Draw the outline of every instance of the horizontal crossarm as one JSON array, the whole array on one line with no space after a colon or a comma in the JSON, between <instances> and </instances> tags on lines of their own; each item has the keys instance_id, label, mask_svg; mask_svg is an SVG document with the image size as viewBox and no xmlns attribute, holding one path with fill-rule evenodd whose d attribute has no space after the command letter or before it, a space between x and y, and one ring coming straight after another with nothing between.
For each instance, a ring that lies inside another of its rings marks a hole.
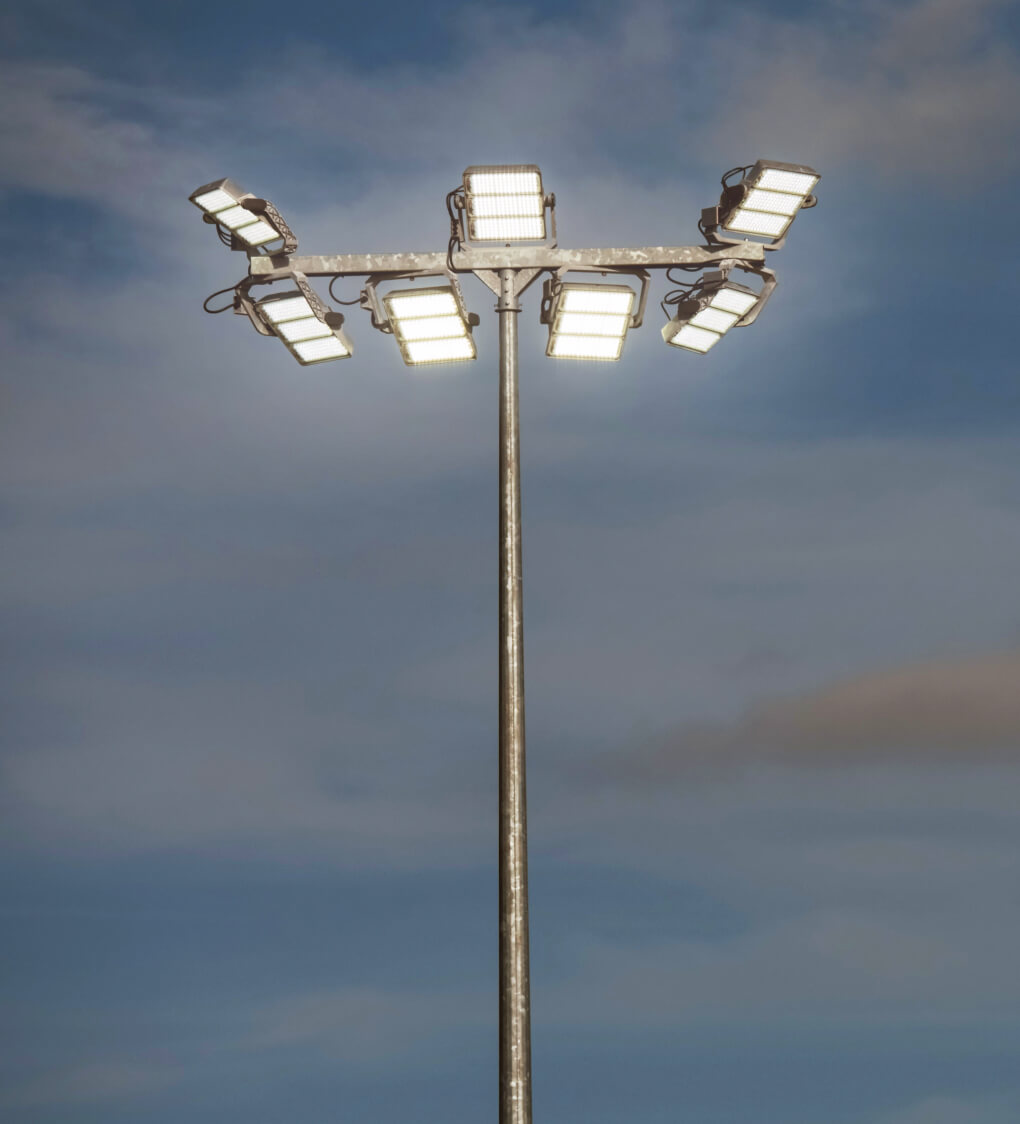
<instances>
[{"instance_id":1,"label":"horizontal crossarm","mask_svg":"<svg viewBox=\"0 0 1020 1124\"><path fill-rule=\"evenodd\" d=\"M570 249L541 246L511 246L454 250L448 257L447 252L427 252L276 256L253 256L250 261L250 275L266 281L287 277L295 270L309 276L348 276L443 271L450 263L456 272L473 272L479 270L520 269L556 270L560 269L607 270L646 269L685 265L714 265L726 260L753 263L764 263L765 255L762 244L747 241L740 244L709 248L702 246Z\"/></svg>"}]
</instances>

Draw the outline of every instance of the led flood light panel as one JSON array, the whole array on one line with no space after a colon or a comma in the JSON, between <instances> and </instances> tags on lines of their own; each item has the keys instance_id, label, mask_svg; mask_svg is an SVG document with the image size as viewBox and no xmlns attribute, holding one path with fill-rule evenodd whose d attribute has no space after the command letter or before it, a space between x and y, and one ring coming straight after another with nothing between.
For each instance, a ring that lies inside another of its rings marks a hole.
<instances>
[{"instance_id":1,"label":"led flood light panel","mask_svg":"<svg viewBox=\"0 0 1020 1124\"><path fill-rule=\"evenodd\" d=\"M452 286L438 286L427 288L392 291L382 297L389 321L405 362L408 366L471 360L476 357L476 350L465 313Z\"/></svg>"},{"instance_id":2,"label":"led flood light panel","mask_svg":"<svg viewBox=\"0 0 1020 1124\"><path fill-rule=\"evenodd\" d=\"M758 303L759 294L744 286L731 282L727 282L720 287L683 302L678 307L676 316L662 328L663 339L672 346L702 354L706 353L745 315Z\"/></svg>"},{"instance_id":3,"label":"led flood light panel","mask_svg":"<svg viewBox=\"0 0 1020 1124\"><path fill-rule=\"evenodd\" d=\"M778 239L784 235L800 208L804 205L820 177L814 170L806 166L759 160L741 184L742 196L723 218L722 227L727 231Z\"/></svg>"},{"instance_id":4,"label":"led flood light panel","mask_svg":"<svg viewBox=\"0 0 1020 1124\"><path fill-rule=\"evenodd\" d=\"M559 289L550 318L550 332L546 353L548 357L596 360L618 360L630 325L635 296L633 290L626 286L588 285L581 283L563 283Z\"/></svg>"},{"instance_id":5,"label":"led flood light panel","mask_svg":"<svg viewBox=\"0 0 1020 1124\"><path fill-rule=\"evenodd\" d=\"M296 291L265 298L257 306L262 319L275 333L301 364L308 365L325 361L346 358L352 354L351 346L341 329L342 316L327 309L311 288L305 283Z\"/></svg>"},{"instance_id":6,"label":"led flood light panel","mask_svg":"<svg viewBox=\"0 0 1020 1124\"><path fill-rule=\"evenodd\" d=\"M545 206L540 169L533 165L507 165L503 166L473 166L465 170L463 180L468 238L473 241L543 241L546 237Z\"/></svg>"},{"instance_id":7,"label":"led flood light panel","mask_svg":"<svg viewBox=\"0 0 1020 1124\"><path fill-rule=\"evenodd\" d=\"M268 222L263 214L255 213L244 205L244 201L257 198L230 179L221 179L196 190L189 198L205 214L235 235L250 247L254 248L284 238L283 233Z\"/></svg>"}]
</instances>

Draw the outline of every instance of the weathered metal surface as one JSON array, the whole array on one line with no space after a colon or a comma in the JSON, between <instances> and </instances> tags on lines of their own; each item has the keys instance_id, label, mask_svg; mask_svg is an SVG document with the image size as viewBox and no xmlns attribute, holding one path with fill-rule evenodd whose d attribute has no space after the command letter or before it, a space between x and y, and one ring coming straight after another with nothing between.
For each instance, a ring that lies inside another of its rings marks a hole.
<instances>
[{"instance_id":1,"label":"weathered metal surface","mask_svg":"<svg viewBox=\"0 0 1020 1124\"><path fill-rule=\"evenodd\" d=\"M744 241L740 244L713 248L701 246L659 246L655 247L570 249L541 246L510 246L455 250L450 257L454 270L461 271L500 270L504 268L550 270L565 268L663 268L673 265L711 265L727 258L762 263L766 257L762 244ZM356 275L400 273L422 270L442 271L447 268L447 252L426 252L319 255L300 255L284 260L283 256L253 256L250 261L250 274L268 280L275 275L282 277L294 268L310 276Z\"/></svg>"},{"instance_id":2,"label":"weathered metal surface","mask_svg":"<svg viewBox=\"0 0 1020 1124\"><path fill-rule=\"evenodd\" d=\"M499 317L500 337L500 429L499 486L500 491L499 686L499 1124L532 1124L525 750L523 648L521 518L517 342L518 305L514 269L500 269Z\"/></svg>"}]
</instances>

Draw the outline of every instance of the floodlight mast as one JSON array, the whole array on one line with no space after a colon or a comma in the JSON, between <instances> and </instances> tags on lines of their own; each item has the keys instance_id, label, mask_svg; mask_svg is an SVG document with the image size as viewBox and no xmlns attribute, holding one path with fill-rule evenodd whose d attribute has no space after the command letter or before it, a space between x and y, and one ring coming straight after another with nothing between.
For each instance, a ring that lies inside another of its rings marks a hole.
<instances>
[{"instance_id":1,"label":"floodlight mast","mask_svg":"<svg viewBox=\"0 0 1020 1124\"><path fill-rule=\"evenodd\" d=\"M724 271L737 267L762 275L766 246L749 240L718 245L628 248L563 249L553 245L483 245L469 243L437 252L307 256L282 254L250 256L248 285L291 279L297 273L309 277L368 277L371 282L471 272L495 294L499 328L499 907L499 1124L532 1124L532 1114L523 642L522 561L517 319L521 295L541 273L559 275L569 270L646 278L649 269L716 267Z\"/></svg>"},{"instance_id":2,"label":"floodlight mast","mask_svg":"<svg viewBox=\"0 0 1020 1124\"><path fill-rule=\"evenodd\" d=\"M518 336L519 295L542 273L569 270L615 274L681 266L722 266L731 263L759 268L766 258L761 243L747 241L737 245L589 249L573 250L547 246L467 247L449 252L308 256L252 256L250 276L259 283L287 279L296 271L307 276L360 276L405 278L417 272L424 278L451 268L454 273L471 272L496 294L499 332L499 833L499 1124L532 1124L530 996L523 635L521 497L519 449Z\"/></svg>"},{"instance_id":3,"label":"floodlight mast","mask_svg":"<svg viewBox=\"0 0 1020 1124\"><path fill-rule=\"evenodd\" d=\"M499 528L499 888L499 1124L532 1124L529 948L523 647L522 550L519 437L518 356L516 270L500 269L498 302L500 363L499 468L500 503Z\"/></svg>"}]
</instances>

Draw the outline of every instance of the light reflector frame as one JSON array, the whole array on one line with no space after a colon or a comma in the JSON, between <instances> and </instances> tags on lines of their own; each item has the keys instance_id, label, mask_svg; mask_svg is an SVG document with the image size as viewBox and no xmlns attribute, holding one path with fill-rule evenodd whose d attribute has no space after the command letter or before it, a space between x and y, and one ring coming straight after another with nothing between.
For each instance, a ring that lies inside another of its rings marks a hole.
<instances>
[{"instance_id":1,"label":"light reflector frame","mask_svg":"<svg viewBox=\"0 0 1020 1124\"><path fill-rule=\"evenodd\" d=\"M243 245L252 249L280 240L287 242L287 235L293 236L289 230L280 229L272 220L279 216L271 204L259 204L263 209L259 214L242 205L244 201L258 198L227 177L198 188L188 198L207 216L239 239Z\"/></svg>"},{"instance_id":2,"label":"light reflector frame","mask_svg":"<svg viewBox=\"0 0 1020 1124\"><path fill-rule=\"evenodd\" d=\"M737 199L730 201L719 218L723 230L737 234L761 236L781 245L791 223L808 200L821 175L807 166L774 161L758 160L736 190ZM723 200L735 189L727 188Z\"/></svg>"},{"instance_id":3,"label":"light reflector frame","mask_svg":"<svg viewBox=\"0 0 1020 1124\"><path fill-rule=\"evenodd\" d=\"M422 288L397 290L382 295L387 321L398 343L405 365L412 366L468 361L476 358L476 351L467 314L459 295L452 284Z\"/></svg>"},{"instance_id":4,"label":"light reflector frame","mask_svg":"<svg viewBox=\"0 0 1020 1124\"><path fill-rule=\"evenodd\" d=\"M662 329L663 340L671 346L705 355L733 327L752 311L762 298L762 294L735 282L725 280L714 287L692 297L678 306L677 313Z\"/></svg>"},{"instance_id":5,"label":"light reflector frame","mask_svg":"<svg viewBox=\"0 0 1020 1124\"><path fill-rule=\"evenodd\" d=\"M328 308L302 276L295 276L296 290L272 295L258 302L255 306L262 321L281 341L302 366L351 357L353 351L350 341L342 330L343 316Z\"/></svg>"},{"instance_id":6,"label":"light reflector frame","mask_svg":"<svg viewBox=\"0 0 1020 1124\"><path fill-rule=\"evenodd\" d=\"M463 172L464 210L462 220L462 232L467 242L494 242L543 241L547 239L546 204L540 169L535 165L497 165L493 166L471 166Z\"/></svg>"},{"instance_id":7,"label":"light reflector frame","mask_svg":"<svg viewBox=\"0 0 1020 1124\"><path fill-rule=\"evenodd\" d=\"M576 282L564 282L557 288L549 317L549 336L546 353L547 357L602 361L619 360L632 321L636 295L629 286Z\"/></svg>"}]
</instances>

